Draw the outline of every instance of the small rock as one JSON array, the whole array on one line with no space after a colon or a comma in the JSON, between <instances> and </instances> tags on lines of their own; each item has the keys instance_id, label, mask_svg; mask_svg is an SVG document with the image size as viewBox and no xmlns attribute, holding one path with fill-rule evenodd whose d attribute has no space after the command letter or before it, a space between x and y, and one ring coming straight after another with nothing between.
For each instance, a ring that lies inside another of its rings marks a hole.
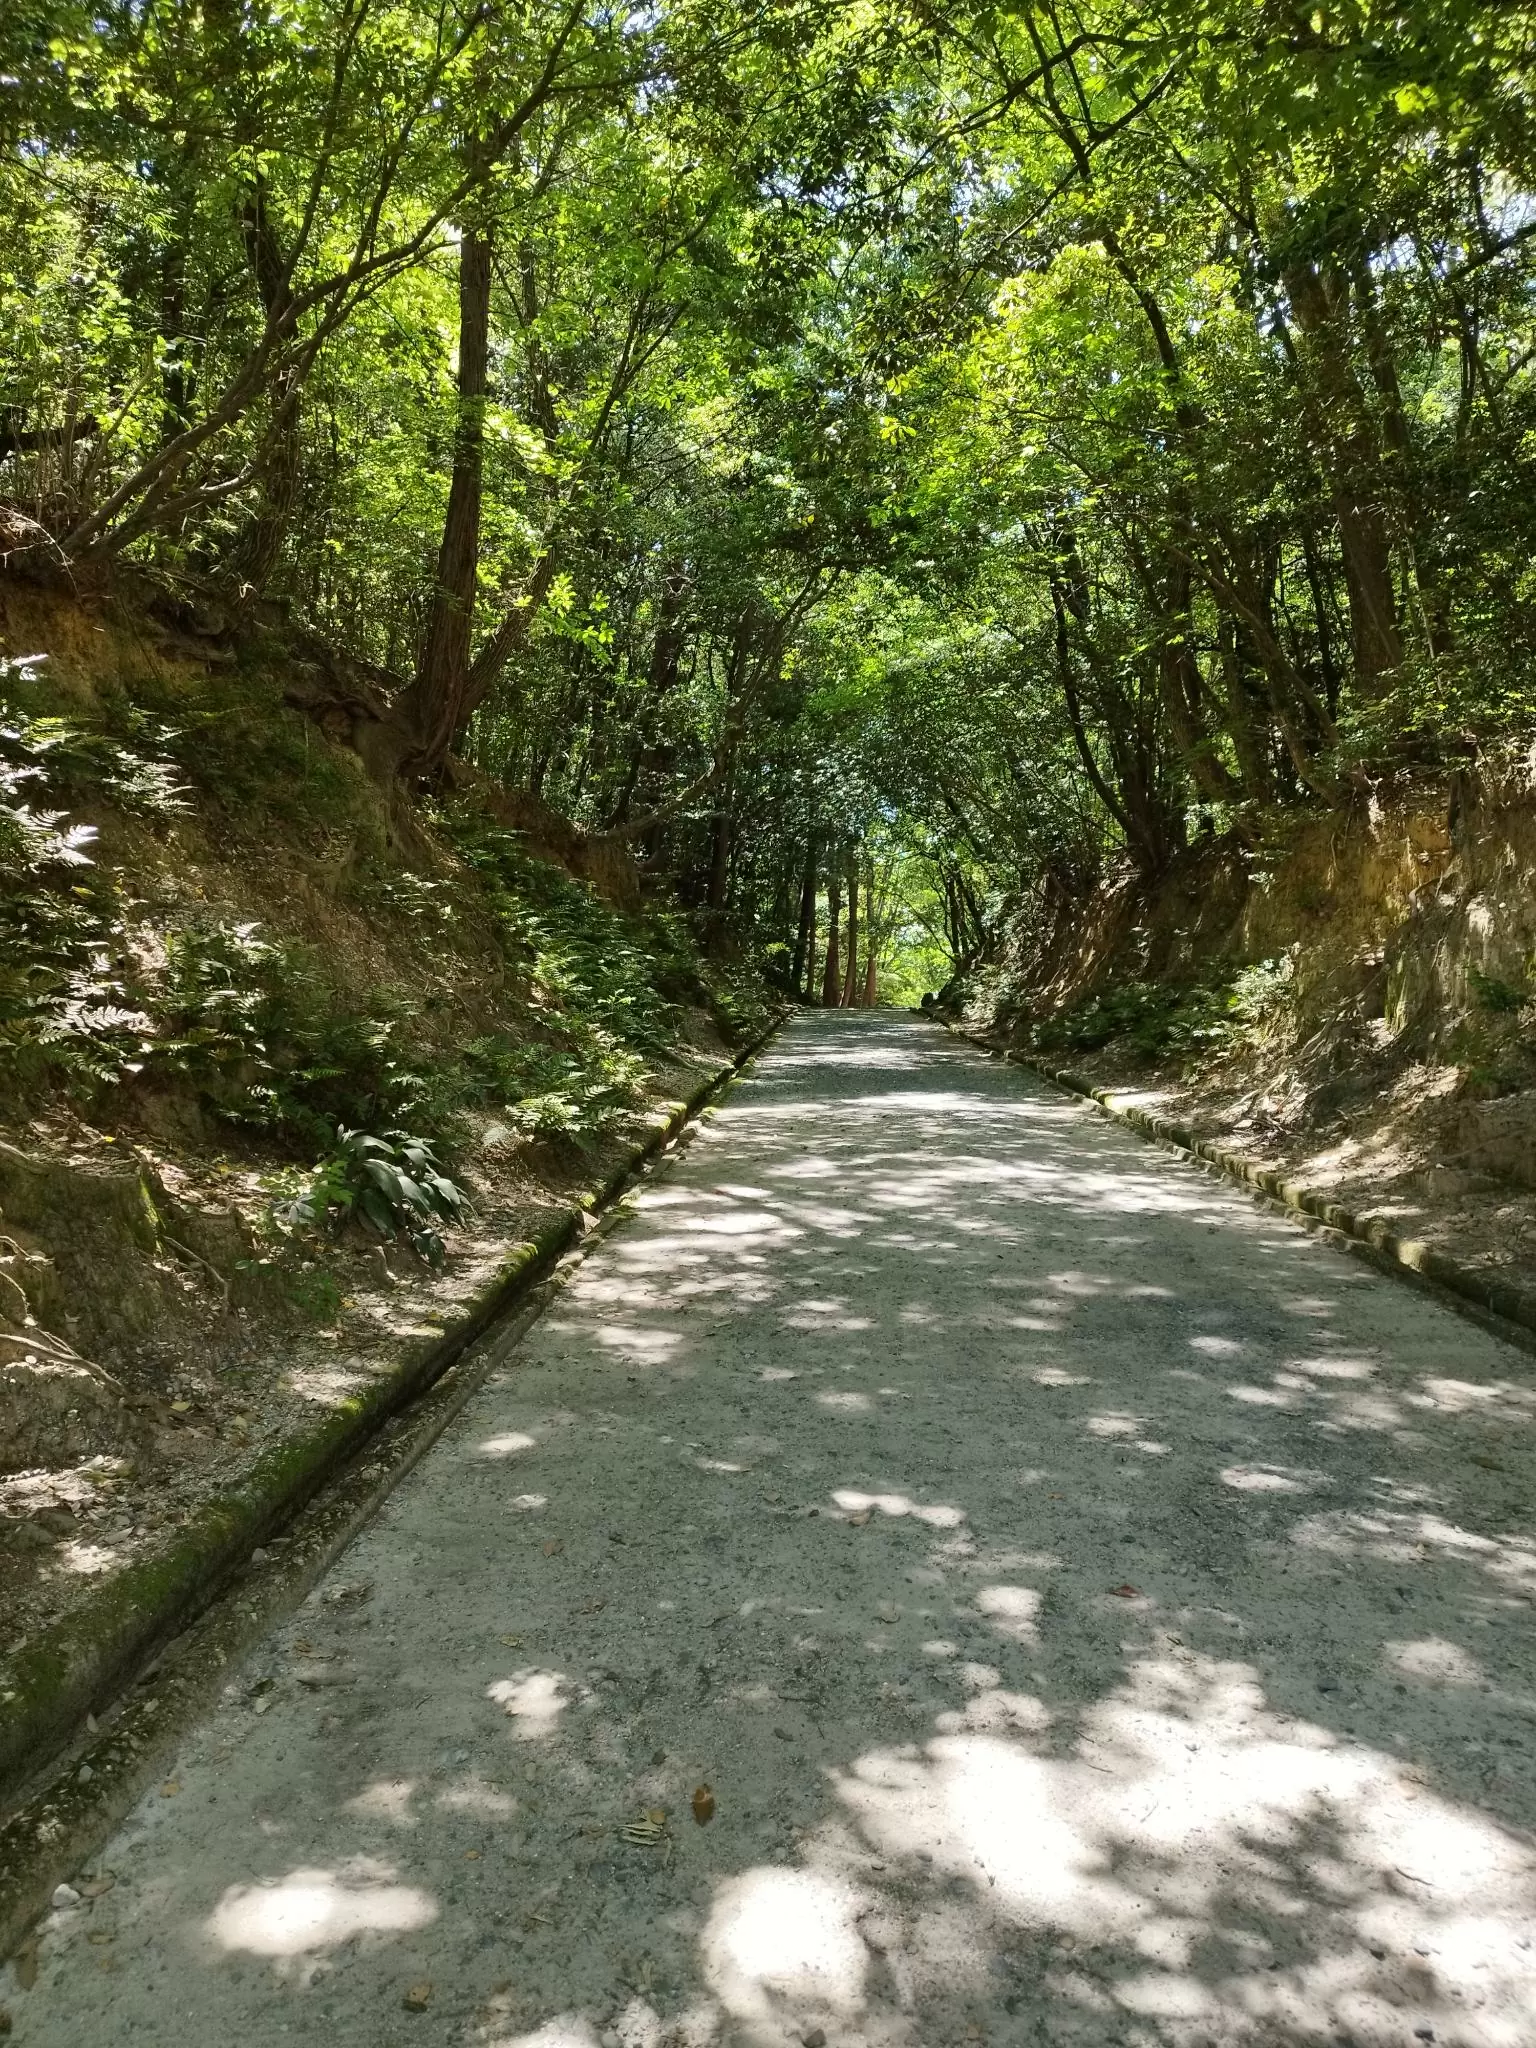
<instances>
[{"instance_id":1,"label":"small rock","mask_svg":"<svg viewBox=\"0 0 1536 2048\"><path fill-rule=\"evenodd\" d=\"M1426 2025L1414 2029L1414 2039L1427 2042L1431 2042L1436 2038L1433 2027Z\"/></svg>"},{"instance_id":2,"label":"small rock","mask_svg":"<svg viewBox=\"0 0 1536 2048\"><path fill-rule=\"evenodd\" d=\"M600 2048L622 2048L621 2036L611 2027L604 2030L600 2037Z\"/></svg>"},{"instance_id":3,"label":"small rock","mask_svg":"<svg viewBox=\"0 0 1536 2048\"><path fill-rule=\"evenodd\" d=\"M269 1561L269 1553L265 1548L257 1546L250 1554L250 1562L252 1566L263 1566Z\"/></svg>"},{"instance_id":4,"label":"small rock","mask_svg":"<svg viewBox=\"0 0 1536 2048\"><path fill-rule=\"evenodd\" d=\"M820 2027L814 2027L801 2034L801 2040L804 2048L825 2048L826 2037L824 2029Z\"/></svg>"},{"instance_id":5,"label":"small rock","mask_svg":"<svg viewBox=\"0 0 1536 2048\"><path fill-rule=\"evenodd\" d=\"M357 1581L339 1584L325 1591L323 1597L325 1604L332 1605L357 1603L367 1600L373 1591L371 1581Z\"/></svg>"},{"instance_id":6,"label":"small rock","mask_svg":"<svg viewBox=\"0 0 1536 2048\"><path fill-rule=\"evenodd\" d=\"M877 1607L877 1617L882 1623L893 1624L900 1619L901 1610L898 1604L890 1601L881 1601Z\"/></svg>"},{"instance_id":7,"label":"small rock","mask_svg":"<svg viewBox=\"0 0 1536 2048\"><path fill-rule=\"evenodd\" d=\"M418 2013L426 2011L432 1999L433 1986L430 1981L422 1980L408 1987L402 1997L402 2005L405 2010Z\"/></svg>"},{"instance_id":8,"label":"small rock","mask_svg":"<svg viewBox=\"0 0 1536 2048\"><path fill-rule=\"evenodd\" d=\"M80 1904L81 1894L69 1883L59 1883L52 1895L51 1902L53 1909L64 1909Z\"/></svg>"},{"instance_id":9,"label":"small rock","mask_svg":"<svg viewBox=\"0 0 1536 2048\"><path fill-rule=\"evenodd\" d=\"M95 1774L90 1764L86 1763L81 1765L76 1774L76 1781L82 1785L91 1783Z\"/></svg>"}]
</instances>

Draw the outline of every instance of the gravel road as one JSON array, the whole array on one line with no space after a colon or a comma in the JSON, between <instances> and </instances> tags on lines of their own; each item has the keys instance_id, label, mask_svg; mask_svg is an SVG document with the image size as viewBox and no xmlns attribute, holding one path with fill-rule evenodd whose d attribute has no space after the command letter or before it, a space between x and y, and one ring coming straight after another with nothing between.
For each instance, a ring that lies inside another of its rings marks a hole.
<instances>
[{"instance_id":1,"label":"gravel road","mask_svg":"<svg viewBox=\"0 0 1536 2048\"><path fill-rule=\"evenodd\" d=\"M169 1772L45 1922L33 1986L3 1986L20 2048L256 2048L299 2040L337 2048L944 2047L971 2043L1526 2048L1536 2039L1536 1568L1533 1362L1059 1094L902 1014L850 1012L798 1019L580 1272L300 1612L261 1647Z\"/></svg>"}]
</instances>

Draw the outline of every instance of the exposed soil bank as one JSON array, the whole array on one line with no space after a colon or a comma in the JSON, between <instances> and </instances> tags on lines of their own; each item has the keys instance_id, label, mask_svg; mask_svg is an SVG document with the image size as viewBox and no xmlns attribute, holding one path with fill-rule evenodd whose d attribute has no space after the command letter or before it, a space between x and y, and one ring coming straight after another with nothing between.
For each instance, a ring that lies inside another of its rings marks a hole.
<instances>
[{"instance_id":1,"label":"exposed soil bank","mask_svg":"<svg viewBox=\"0 0 1536 2048\"><path fill-rule=\"evenodd\" d=\"M994 956L951 992L947 1011L966 1027L1197 1135L1353 1214L1366 1228L1419 1242L1495 1283L1536 1291L1536 814L1528 774L1462 771L1445 781L1404 786L1374 808L1302 821L1271 846L1208 840L1153 885L1123 877L1078 900L1050 890L1005 912Z\"/></svg>"}]
</instances>

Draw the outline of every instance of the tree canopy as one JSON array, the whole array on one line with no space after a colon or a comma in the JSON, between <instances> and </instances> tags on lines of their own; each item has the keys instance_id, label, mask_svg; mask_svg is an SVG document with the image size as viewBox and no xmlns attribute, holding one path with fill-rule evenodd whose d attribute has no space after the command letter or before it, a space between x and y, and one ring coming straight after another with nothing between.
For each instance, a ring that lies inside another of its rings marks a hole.
<instances>
[{"instance_id":1,"label":"tree canopy","mask_svg":"<svg viewBox=\"0 0 1536 2048\"><path fill-rule=\"evenodd\" d=\"M434 785L458 758L639 849L648 872L695 907L713 943L753 945L798 994L855 1000L868 985L824 949L849 898L864 944L930 985L980 944L991 902L1036 887L1081 888L1118 861L1155 875L1204 831L1257 843L1280 813L1365 803L1394 774L1529 741L1536 694L1536 9L1515 0L1077 0L955 7L846 0L158 0L18 0L0 27L0 534L11 564L83 580L119 562L226 604L284 614L378 669L392 713L378 772Z\"/></svg>"}]
</instances>

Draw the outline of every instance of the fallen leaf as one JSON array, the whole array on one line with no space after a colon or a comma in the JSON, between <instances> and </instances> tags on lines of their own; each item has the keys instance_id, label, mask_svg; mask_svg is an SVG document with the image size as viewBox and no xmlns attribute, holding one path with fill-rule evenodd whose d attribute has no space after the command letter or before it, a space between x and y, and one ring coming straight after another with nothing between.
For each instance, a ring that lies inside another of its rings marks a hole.
<instances>
[{"instance_id":1,"label":"fallen leaf","mask_svg":"<svg viewBox=\"0 0 1536 2048\"><path fill-rule=\"evenodd\" d=\"M77 1888L83 1897L93 1899L104 1895L115 1886L115 1878L110 1873L103 1876L82 1881Z\"/></svg>"},{"instance_id":2,"label":"fallen leaf","mask_svg":"<svg viewBox=\"0 0 1536 2048\"><path fill-rule=\"evenodd\" d=\"M431 2002L433 1987L431 1981L423 1980L408 1986L402 1997L402 2005L408 2012L424 2012Z\"/></svg>"},{"instance_id":3,"label":"fallen leaf","mask_svg":"<svg viewBox=\"0 0 1536 2048\"><path fill-rule=\"evenodd\" d=\"M851 1515L847 1518L851 1526L863 1526L869 1523L872 1511L867 1508Z\"/></svg>"},{"instance_id":4,"label":"fallen leaf","mask_svg":"<svg viewBox=\"0 0 1536 2048\"><path fill-rule=\"evenodd\" d=\"M191 1411L192 1403L186 1400L179 1400L170 1403L170 1413L175 1414L183 1414Z\"/></svg>"},{"instance_id":5,"label":"fallen leaf","mask_svg":"<svg viewBox=\"0 0 1536 2048\"><path fill-rule=\"evenodd\" d=\"M1109 1589L1112 1596L1124 1598L1132 1598L1141 1597L1140 1589L1127 1582Z\"/></svg>"},{"instance_id":6,"label":"fallen leaf","mask_svg":"<svg viewBox=\"0 0 1536 2048\"><path fill-rule=\"evenodd\" d=\"M701 1826L707 1825L714 1817L716 1806L715 1796L709 1783L700 1783L693 1792L691 1802L693 1814L697 1824Z\"/></svg>"},{"instance_id":7,"label":"fallen leaf","mask_svg":"<svg viewBox=\"0 0 1536 2048\"><path fill-rule=\"evenodd\" d=\"M464 1860L481 1860L481 1852L473 1849L466 1852Z\"/></svg>"},{"instance_id":8,"label":"fallen leaf","mask_svg":"<svg viewBox=\"0 0 1536 2048\"><path fill-rule=\"evenodd\" d=\"M180 1788L179 1781L173 1779L163 1782L160 1788L161 1796L167 1798L173 1797L179 1794Z\"/></svg>"},{"instance_id":9,"label":"fallen leaf","mask_svg":"<svg viewBox=\"0 0 1536 2048\"><path fill-rule=\"evenodd\" d=\"M499 1641L503 1646L511 1648L519 1648L523 1646L524 1639L521 1635L513 1633L506 1633L499 1636Z\"/></svg>"},{"instance_id":10,"label":"fallen leaf","mask_svg":"<svg viewBox=\"0 0 1536 2048\"><path fill-rule=\"evenodd\" d=\"M552 1539L543 1543L542 1550L544 1557L551 1557L563 1551L564 1547L563 1541L559 1539Z\"/></svg>"},{"instance_id":11,"label":"fallen leaf","mask_svg":"<svg viewBox=\"0 0 1536 2048\"><path fill-rule=\"evenodd\" d=\"M632 1844L642 1846L655 1846L663 1840L666 1832L664 1810L653 1809L625 1823L620 1830L622 1840Z\"/></svg>"}]
</instances>

